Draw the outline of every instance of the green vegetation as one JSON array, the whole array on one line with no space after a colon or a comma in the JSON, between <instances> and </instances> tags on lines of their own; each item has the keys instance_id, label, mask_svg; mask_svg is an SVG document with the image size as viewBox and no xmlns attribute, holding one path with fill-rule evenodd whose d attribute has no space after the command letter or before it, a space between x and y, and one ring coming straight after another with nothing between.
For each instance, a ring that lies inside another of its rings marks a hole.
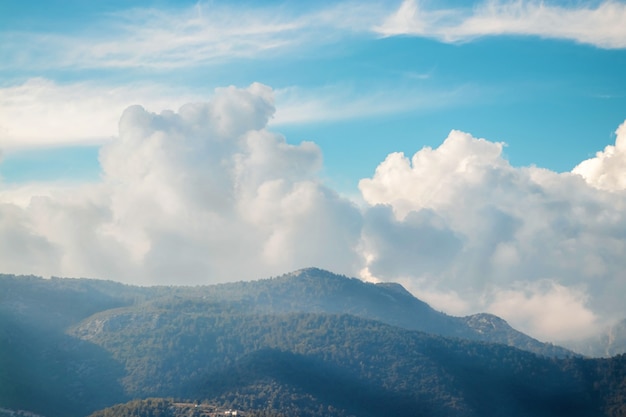
<instances>
[{"instance_id":1,"label":"green vegetation","mask_svg":"<svg viewBox=\"0 0 626 417\"><path fill-rule=\"evenodd\" d=\"M410 310L415 321L431 320L458 330L459 322L430 309L398 286L368 284L316 270L307 270L303 274L256 282L193 288L137 288L108 282L0 276L0 408L31 410L49 417L168 416L177 417L210 415L209 410L239 410L245 416L370 417L405 415L478 417L501 416L625 416L626 408L626 359L623 355L611 359L559 358L538 355L505 345L425 333L412 329L406 316ZM475 315L473 325L498 318Z\"/></svg>"},{"instance_id":2,"label":"green vegetation","mask_svg":"<svg viewBox=\"0 0 626 417\"><path fill-rule=\"evenodd\" d=\"M156 398L150 398L143 400L136 400L123 404L116 405L94 413L89 417L178 417L182 417L181 414L177 414L172 400Z\"/></svg>"}]
</instances>

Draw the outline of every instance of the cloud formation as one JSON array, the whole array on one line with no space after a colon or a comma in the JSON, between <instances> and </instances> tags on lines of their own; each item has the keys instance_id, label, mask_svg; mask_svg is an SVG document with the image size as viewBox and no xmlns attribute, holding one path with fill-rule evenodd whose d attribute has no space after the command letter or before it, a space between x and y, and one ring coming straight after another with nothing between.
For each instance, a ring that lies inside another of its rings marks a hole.
<instances>
[{"instance_id":1,"label":"cloud formation","mask_svg":"<svg viewBox=\"0 0 626 417\"><path fill-rule=\"evenodd\" d=\"M276 101L280 104L274 119L271 124L275 126L321 122L325 123L340 120L361 119L379 115L395 114L424 109L431 110L439 108L464 105L469 101L477 100L493 94L488 87L482 88L480 93L475 86L464 85L446 89L435 89L405 85L400 88L387 85L378 86L371 83L367 86L373 91L366 93L356 91L353 86L349 88L344 85L330 85L314 89L305 89L297 87L287 87L276 91Z\"/></svg>"},{"instance_id":2,"label":"cloud formation","mask_svg":"<svg viewBox=\"0 0 626 417\"><path fill-rule=\"evenodd\" d=\"M328 44L340 36L356 32L366 33L387 10L374 3L345 2L317 8L271 5L244 7L229 3L224 5L217 2L197 2L194 6L162 9L152 8L132 8L100 17L99 21L72 34L28 32L7 32L0 42L0 56L7 57L0 64L0 69L23 68L72 68L76 69L95 68L149 68L170 69L203 65L231 60L291 52L305 44L310 46Z\"/></svg>"},{"instance_id":3,"label":"cloud formation","mask_svg":"<svg viewBox=\"0 0 626 417\"><path fill-rule=\"evenodd\" d=\"M456 303L460 293L467 309L497 312L521 328L532 329L531 333L549 340L577 337L590 332L603 318L624 315L617 294L624 294L626 287L621 275L626 263L622 255L626 249L626 193L617 186L610 191L598 189L593 181L601 175L597 169L590 185L577 173L557 173L535 167L514 168L502 156L502 144L475 138L466 133L453 131L437 149L423 148L410 159L400 153L392 154L377 168L374 177L360 181L360 188L366 202L375 207L381 205L393 211L396 224L410 222L415 215L433 219L438 234L427 231L416 232L410 241L414 244L422 239L433 245L424 250L406 245L407 238L395 237L394 227L380 228L374 242L385 241L385 235L398 244L395 252L369 244L367 272L380 279L401 281L441 309L458 311ZM407 249L417 258L428 254L437 267L423 269L398 256ZM558 333L555 325L547 325L554 316L563 324ZM615 164L606 164L605 172L616 172ZM404 233L410 233L410 227L402 227ZM444 268L440 267L439 260L443 260Z\"/></svg>"},{"instance_id":4,"label":"cloud formation","mask_svg":"<svg viewBox=\"0 0 626 417\"><path fill-rule=\"evenodd\" d=\"M110 141L119 134L117 127L120 114L128 107L138 103L152 111L181 106L186 103L203 101L202 89L193 91L188 87L167 87L161 84L145 82L114 86L89 82L60 83L44 78L31 78L20 84L0 88L0 148L6 150L60 146L76 144L102 144ZM483 88L479 95L476 88L464 86L443 90L416 88L392 88L385 86L374 87L374 91L363 93L343 85L338 84L315 88L288 87L273 91L278 108L268 122L270 126L279 126L366 118L372 116L406 112L410 110L429 109L462 105L468 101L489 95L488 89Z\"/></svg>"},{"instance_id":5,"label":"cloud formation","mask_svg":"<svg viewBox=\"0 0 626 417\"><path fill-rule=\"evenodd\" d=\"M616 130L616 138L615 145L609 145L605 147L604 151L599 151L594 158L589 159L582 162L573 169L573 172L582 176L591 185L600 189L611 191L617 191L626 189L626 157L626 121Z\"/></svg>"},{"instance_id":6,"label":"cloud formation","mask_svg":"<svg viewBox=\"0 0 626 417\"><path fill-rule=\"evenodd\" d=\"M157 114L135 105L126 108L119 122L119 136L101 148L102 183L75 188L61 188L43 193L39 189L5 190L1 218L6 218L0 235L6 238L20 234L31 249L16 257L12 250L0 255L7 271L48 275L107 277L138 283L199 283L267 276L310 265L350 272L348 265L357 264L355 251L361 227L360 214L354 205L319 183L317 173L322 163L321 152L315 144L306 141L298 146L287 144L283 137L267 130L266 125L275 112L271 88L253 83L247 90L230 87L217 90L210 102L187 103L176 112L167 110ZM31 256L40 260L33 263Z\"/></svg>"},{"instance_id":7,"label":"cloud formation","mask_svg":"<svg viewBox=\"0 0 626 417\"><path fill-rule=\"evenodd\" d=\"M359 182L364 204L360 207L323 184L319 173L323 164L321 150L311 141L294 145L266 127L275 113L274 94L269 87L256 83L244 89L232 87L217 89L209 101L187 103L175 111L152 112L139 105L128 106L120 118L118 135L101 148L102 179L99 183L56 187L35 185L0 188L0 262L3 272L116 279L135 284L198 284L267 277L307 266L316 266L365 279L399 281L438 309L461 315L485 310L501 315L513 325L541 339L554 341L585 336L601 323L626 316L621 297L626 291L622 275L626 267L626 192L621 181L623 125L618 130L616 143L569 173L557 173L536 167L514 168L502 156L503 145L453 130L438 148L423 148L409 158L400 153L389 154L372 176Z\"/></svg>"},{"instance_id":8,"label":"cloud formation","mask_svg":"<svg viewBox=\"0 0 626 417\"><path fill-rule=\"evenodd\" d=\"M178 90L153 84L141 83L114 87L87 82L78 82L62 84L43 78L31 78L20 84L0 88L0 145L3 149L65 145L76 143L102 143L109 140L118 134L117 123L123 110L133 104L140 102L151 108L158 109L179 105L199 99L198 95L182 93Z\"/></svg>"},{"instance_id":9,"label":"cloud formation","mask_svg":"<svg viewBox=\"0 0 626 417\"><path fill-rule=\"evenodd\" d=\"M304 46L311 47L330 44L354 36L384 36L407 35L428 37L444 42L466 42L479 37L509 35L564 39L605 48L626 48L626 4L616 1L603 1L592 6L577 5L569 7L528 0L487 0L472 7L443 9L431 9L418 0L404 0L394 13L395 5L372 1L361 2L345 1L329 5L268 5L251 7L215 2L199 2L190 7L148 8L134 8L104 15L88 26L74 28L73 33L5 30L0 40L0 70L87 69L135 69L148 68L166 70L212 65L240 59L277 57L295 53Z\"/></svg>"},{"instance_id":10,"label":"cloud formation","mask_svg":"<svg viewBox=\"0 0 626 417\"><path fill-rule=\"evenodd\" d=\"M401 6L380 25L374 29L383 36L408 35L433 38L443 42L467 42L479 37L504 35L527 36L536 36L544 38L564 39L608 49L620 49L626 47L626 4L614 1L603 1L593 7L579 5L572 7L548 4L542 1L522 0L510 1L488 0L468 9L427 9L419 0L404 0Z\"/></svg>"}]
</instances>

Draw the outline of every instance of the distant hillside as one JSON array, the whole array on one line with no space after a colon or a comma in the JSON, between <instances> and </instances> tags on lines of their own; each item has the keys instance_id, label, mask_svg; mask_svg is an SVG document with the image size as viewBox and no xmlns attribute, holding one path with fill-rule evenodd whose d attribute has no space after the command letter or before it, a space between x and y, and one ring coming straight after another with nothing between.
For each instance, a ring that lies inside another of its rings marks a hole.
<instances>
[{"instance_id":1,"label":"distant hillside","mask_svg":"<svg viewBox=\"0 0 626 417\"><path fill-rule=\"evenodd\" d=\"M582 359L560 362L503 346L433 336L347 315L305 314L268 315L222 314L204 303L161 304L137 311L124 310L91 318L74 329L73 333L102 347L126 368L127 374L123 381L126 391L132 396L168 396L209 399L240 409L269 409L302 416L335 415L383 416L409 409L421 415L438 416L562 416L586 416L598 413L603 405L584 373L595 365ZM324 412L329 406L336 412Z\"/></svg>"},{"instance_id":2,"label":"distant hillside","mask_svg":"<svg viewBox=\"0 0 626 417\"><path fill-rule=\"evenodd\" d=\"M574 355L573 352L561 347L540 342L510 327L504 320L490 314L481 314L465 317L453 317L437 311L411 294L398 283L367 283L355 278L349 278L315 268L307 268L272 279L225 284L194 289L196 296L201 296L205 299L239 301L256 311L272 313L291 312L343 313L376 320L389 324L409 329L450 337L504 344L546 356L565 357Z\"/></svg>"},{"instance_id":3,"label":"distant hillside","mask_svg":"<svg viewBox=\"0 0 626 417\"><path fill-rule=\"evenodd\" d=\"M626 357L596 360L573 357L560 360L541 351L541 355L479 340L486 337L509 343L540 343L512 329L502 320L489 314L457 318L438 313L396 284L371 284L316 269L306 269L272 279L201 287L133 287L106 281L0 276L0 409L30 410L49 417L78 417L137 398L159 397L180 399L179 403L204 401L216 406L242 410L261 416L348 416L379 417L400 414L431 416L626 416Z\"/></svg>"},{"instance_id":4,"label":"distant hillside","mask_svg":"<svg viewBox=\"0 0 626 417\"><path fill-rule=\"evenodd\" d=\"M315 268L307 268L271 279L194 287L135 287L108 281L81 279L59 279L45 280L35 277L22 277L15 279L10 276L0 276L0 300L4 300L2 308L12 307L21 311L21 316L29 317L36 322L39 315L44 315L47 321L58 321L58 326L67 326L97 312L149 301L174 297L220 301L224 303L239 303L241 308L251 311L270 313L305 312L344 313L377 320L393 325L444 336L504 344L546 356L565 357L575 354L564 348L540 342L510 327L507 322L488 313L465 317L453 317L437 311L411 294L399 284L393 283L372 284Z\"/></svg>"},{"instance_id":5,"label":"distant hillside","mask_svg":"<svg viewBox=\"0 0 626 417\"><path fill-rule=\"evenodd\" d=\"M127 403L116 405L93 413L90 417L213 417L222 416L226 417L230 416L237 417L286 417L285 415L265 411L251 410L240 410L218 406L214 404L198 401L192 402L176 401L172 399L154 398L140 400L134 400Z\"/></svg>"}]
</instances>

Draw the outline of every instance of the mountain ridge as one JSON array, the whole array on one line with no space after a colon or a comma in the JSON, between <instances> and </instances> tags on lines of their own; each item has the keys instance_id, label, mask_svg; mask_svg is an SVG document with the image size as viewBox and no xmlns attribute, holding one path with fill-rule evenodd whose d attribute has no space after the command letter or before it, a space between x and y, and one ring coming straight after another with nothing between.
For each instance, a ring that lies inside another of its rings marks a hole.
<instances>
[{"instance_id":1,"label":"mountain ridge","mask_svg":"<svg viewBox=\"0 0 626 417\"><path fill-rule=\"evenodd\" d=\"M63 292L61 307L78 304L83 306L68 312L60 308L57 316L67 326L72 320L76 322L94 313L116 307L123 307L170 297L202 297L207 300L247 303L259 311L278 313L283 312L311 312L348 313L408 329L450 337L504 344L545 356L565 357L577 354L565 348L539 341L511 327L505 320L494 315L483 313L462 317L450 316L434 309L413 295L400 284L391 282L371 283L314 267L300 269L275 277L257 280L196 286L164 286L140 287L113 282L89 279L61 278L46 279L29 276L20 278L5 290L4 304L17 301L7 299L11 294L27 283L33 284L29 294L45 305L52 303L55 297L40 296L41 291ZM82 295L92 296L86 301L78 301ZM4 275L5 280L11 276Z\"/></svg>"},{"instance_id":2,"label":"mountain ridge","mask_svg":"<svg viewBox=\"0 0 626 417\"><path fill-rule=\"evenodd\" d=\"M563 356L539 354L498 343L490 343L479 338L498 338L510 343L528 342L528 337L512 330L504 320L486 313L460 318L437 312L397 284L373 284L318 269L307 269L264 280L194 287L136 287L94 280L24 278L0 275L0 408L30 410L54 417L79 417L132 399L159 397L211 402L223 407L305 417L384 417L410 410L429 417L564 416L617 416L626 393L626 357L596 360L570 355ZM452 337L424 332L438 326ZM476 340L457 337L464 332ZM149 412L135 417L153 417Z\"/></svg>"},{"instance_id":3,"label":"mountain ridge","mask_svg":"<svg viewBox=\"0 0 626 417\"><path fill-rule=\"evenodd\" d=\"M503 319L491 314L483 313L462 317L451 316L435 310L426 303L413 295L400 284L391 282L371 283L337 274L321 269L313 267L300 269L277 277L264 280L252 281L251 285L264 283L268 284L285 283L289 284L291 279L300 284L309 283L306 287L308 297L317 296L318 303L329 305L337 298L336 294L322 293L314 289L321 280L334 285L323 288L343 291L341 299L345 302L341 311L363 317L373 319L412 330L417 330L448 337L454 337L487 342L504 344L546 356L565 357L575 355L571 350L548 343L541 342L514 329ZM306 309L307 299L298 299L298 308L289 311ZM315 311L318 306L310 306L309 311ZM394 301L394 305L384 304L390 300ZM331 308L326 312L340 312ZM352 301L352 305L347 305L347 301ZM290 293L291 298L297 294ZM486 326L487 321L491 327Z\"/></svg>"}]
</instances>

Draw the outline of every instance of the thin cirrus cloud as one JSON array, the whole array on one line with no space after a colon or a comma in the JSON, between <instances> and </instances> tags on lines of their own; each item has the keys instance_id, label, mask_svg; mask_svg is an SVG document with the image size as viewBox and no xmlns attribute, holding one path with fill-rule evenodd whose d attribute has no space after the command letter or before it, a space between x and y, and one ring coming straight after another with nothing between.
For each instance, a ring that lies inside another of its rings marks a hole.
<instances>
[{"instance_id":1,"label":"thin cirrus cloud","mask_svg":"<svg viewBox=\"0 0 626 417\"><path fill-rule=\"evenodd\" d=\"M369 85L369 91L363 93L352 87L340 84L329 85L313 89L307 89L299 87L292 87L277 89L275 93L277 105L276 115L271 122L272 125L284 125L314 123L365 118L371 116L401 113L414 110L433 109L463 105L470 101L485 100L496 92L484 85L480 91L475 85L463 85L444 88L427 88L420 86L390 86L380 82L379 86Z\"/></svg>"},{"instance_id":2,"label":"thin cirrus cloud","mask_svg":"<svg viewBox=\"0 0 626 417\"><path fill-rule=\"evenodd\" d=\"M200 2L193 7L166 10L137 8L104 15L94 26L68 33L9 32L0 43L0 54L9 58L0 63L0 68L73 68L153 68L172 69L225 62L232 59L266 57L293 51L304 44L308 45L323 44L336 40L343 33L366 32L388 11L374 4L347 2L312 10L299 10L276 6L245 8Z\"/></svg>"},{"instance_id":3,"label":"thin cirrus cloud","mask_svg":"<svg viewBox=\"0 0 626 417\"><path fill-rule=\"evenodd\" d=\"M117 134L119 116L129 105L141 103L150 110L165 109L176 110L185 103L202 101L205 96L198 88L193 92L188 88L176 88L152 82L146 82L114 86L91 82L59 83L43 78L32 78L19 85L0 88L0 149L6 150L80 144L101 144L109 141ZM292 87L277 89L274 93L278 109L269 122L273 126L304 124L349 120L414 110L450 107L485 98L489 88L483 88L480 95L475 87L467 85L448 89L402 88L382 85L377 87L370 85L370 90L364 92L341 84L336 84L312 88Z\"/></svg>"},{"instance_id":4,"label":"thin cirrus cloud","mask_svg":"<svg viewBox=\"0 0 626 417\"><path fill-rule=\"evenodd\" d=\"M535 1L488 1L467 9L430 9L425 7L416 0L405 0L396 12L392 14L381 24L375 27L375 31L384 36L407 35L427 37L450 43L470 41L478 37L505 35L528 36L536 36L545 38L564 39L608 49L620 49L626 47L626 4L613 1L604 1L594 7L579 5L572 7L566 7Z\"/></svg>"},{"instance_id":5,"label":"thin cirrus cloud","mask_svg":"<svg viewBox=\"0 0 626 417\"><path fill-rule=\"evenodd\" d=\"M367 36L376 34L385 36L406 35L429 37L445 42L464 42L483 36L514 35L567 39L604 48L626 48L626 5L608 0L594 7L562 7L527 1L479 3L472 8L430 9L413 0L405 0L396 11L377 2L345 2L317 8L299 9L282 6L265 6L245 9L211 3L199 3L193 7L166 10L137 8L109 14L88 28L77 29L72 33L55 32L51 33L12 31L5 32L0 43L0 55L6 57L0 64L3 69L84 68L156 68L171 69L218 63L238 58L274 57L296 51L303 46L323 45L357 34Z\"/></svg>"},{"instance_id":6,"label":"thin cirrus cloud","mask_svg":"<svg viewBox=\"0 0 626 417\"><path fill-rule=\"evenodd\" d=\"M144 103L148 108L159 109L174 105L178 106L191 101L199 101L199 97L192 94L181 94L180 90L150 83L139 83L131 85L108 86L92 82L80 82L61 84L45 78L32 78L19 85L0 88L0 148L6 150L25 148L80 144L100 144L110 140L118 131L117 126L119 118L125 108L138 102Z\"/></svg>"},{"instance_id":7,"label":"thin cirrus cloud","mask_svg":"<svg viewBox=\"0 0 626 417\"><path fill-rule=\"evenodd\" d=\"M105 68L109 69L142 68L174 69L222 63L237 58L274 58L299 51L303 46L326 45L356 34L360 36L380 35L385 36L408 35L428 37L444 42L462 42L485 36L512 35L565 39L606 48L626 48L626 4L606 0L595 7L580 6L574 7L555 6L533 1L491 1L477 4L473 8L429 9L416 0L405 0L397 10L377 2L344 2L328 6L300 9L274 5L244 9L236 6L211 3L199 3L193 7L166 10L137 8L109 14L88 27L75 29L71 32L44 32L4 31L0 41L0 69L10 70L21 69L33 70L54 68L73 69Z\"/></svg>"}]
</instances>

